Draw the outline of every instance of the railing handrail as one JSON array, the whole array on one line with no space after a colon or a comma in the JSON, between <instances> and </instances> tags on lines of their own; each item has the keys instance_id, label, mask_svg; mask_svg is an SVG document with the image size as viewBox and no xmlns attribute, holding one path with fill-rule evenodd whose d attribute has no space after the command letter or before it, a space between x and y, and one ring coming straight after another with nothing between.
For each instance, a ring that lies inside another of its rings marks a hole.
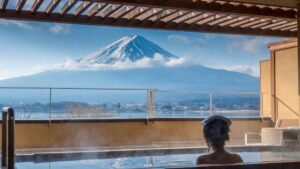
<instances>
[{"instance_id":1,"label":"railing handrail","mask_svg":"<svg viewBox=\"0 0 300 169\"><path fill-rule=\"evenodd\" d=\"M120 90L139 91L144 91L151 90L156 91L159 89L142 88L105 88L89 87L27 87L19 86L21 87L16 86L12 87L2 86L0 86L0 89L43 89L47 90L51 89L60 90L118 90L116 91Z\"/></svg>"},{"instance_id":2,"label":"railing handrail","mask_svg":"<svg viewBox=\"0 0 300 169\"><path fill-rule=\"evenodd\" d=\"M36 86L38 87L32 86L34 87L26 86L0 86L0 89L43 89L47 90L51 89L58 90L114 90L118 91L119 90L138 91L150 91L148 90L159 92L197 92L197 94L240 94L260 94L263 92L249 91L236 91L220 92L216 92L204 91L197 89L188 90L184 89L174 89L168 90L164 89L152 88L114 88L96 87L46 87Z\"/></svg>"}]
</instances>

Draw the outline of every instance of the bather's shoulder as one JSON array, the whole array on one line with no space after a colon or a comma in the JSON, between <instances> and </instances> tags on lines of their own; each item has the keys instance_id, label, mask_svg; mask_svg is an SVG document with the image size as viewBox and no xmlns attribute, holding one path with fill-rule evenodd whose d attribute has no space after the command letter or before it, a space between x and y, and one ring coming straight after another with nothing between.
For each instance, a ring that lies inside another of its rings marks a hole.
<instances>
[{"instance_id":1,"label":"bather's shoulder","mask_svg":"<svg viewBox=\"0 0 300 169\"><path fill-rule=\"evenodd\" d=\"M238 163L243 162L243 160L239 154L231 154L231 157L234 163Z\"/></svg>"},{"instance_id":2,"label":"bather's shoulder","mask_svg":"<svg viewBox=\"0 0 300 169\"><path fill-rule=\"evenodd\" d=\"M196 162L197 166L199 164L203 164L207 163L207 159L209 159L209 154L205 155L202 155L197 158Z\"/></svg>"}]
</instances>

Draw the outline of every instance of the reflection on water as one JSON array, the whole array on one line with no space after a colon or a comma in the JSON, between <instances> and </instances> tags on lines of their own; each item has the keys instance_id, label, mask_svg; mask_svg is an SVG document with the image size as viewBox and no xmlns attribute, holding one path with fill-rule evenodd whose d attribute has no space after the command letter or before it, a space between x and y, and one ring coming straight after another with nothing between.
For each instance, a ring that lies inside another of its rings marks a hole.
<instances>
[{"instance_id":1,"label":"reflection on water","mask_svg":"<svg viewBox=\"0 0 300 169\"><path fill-rule=\"evenodd\" d=\"M56 162L40 163L24 162L16 164L18 169L106 169L110 168L115 169L146 168L150 167L183 166L193 166L195 161L199 154L189 154L185 155L179 155L157 156L150 156L132 157L126 158L104 159L84 160ZM296 161L300 159L300 152L242 152L238 154L240 154L245 162L264 162L277 161L275 162L282 161Z\"/></svg>"}]
</instances>

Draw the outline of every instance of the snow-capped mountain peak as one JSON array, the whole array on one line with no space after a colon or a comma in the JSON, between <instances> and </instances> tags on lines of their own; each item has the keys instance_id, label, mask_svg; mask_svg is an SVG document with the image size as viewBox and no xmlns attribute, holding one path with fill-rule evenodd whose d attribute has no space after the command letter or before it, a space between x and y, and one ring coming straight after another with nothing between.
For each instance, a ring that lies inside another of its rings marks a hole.
<instances>
[{"instance_id":1,"label":"snow-capped mountain peak","mask_svg":"<svg viewBox=\"0 0 300 169\"><path fill-rule=\"evenodd\" d=\"M84 64L113 64L117 62L123 62L128 61L135 62L142 59L146 58L150 58L151 59L156 57L154 56L159 56L163 58L163 59L167 61L172 58L178 58L178 57L163 49L154 43L148 40L143 37L138 35L133 35L135 36L128 36L124 37L101 49L85 57L80 58L77 62Z\"/></svg>"}]
</instances>

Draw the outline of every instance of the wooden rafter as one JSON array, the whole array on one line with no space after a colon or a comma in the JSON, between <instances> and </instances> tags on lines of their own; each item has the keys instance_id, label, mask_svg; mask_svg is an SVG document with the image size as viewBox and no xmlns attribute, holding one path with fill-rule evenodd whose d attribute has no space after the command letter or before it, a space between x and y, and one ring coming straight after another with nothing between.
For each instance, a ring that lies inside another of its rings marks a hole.
<instances>
[{"instance_id":1,"label":"wooden rafter","mask_svg":"<svg viewBox=\"0 0 300 169\"><path fill-rule=\"evenodd\" d=\"M16 11L18 11L18 12L22 10L26 2L26 0L19 0L17 4Z\"/></svg>"},{"instance_id":2,"label":"wooden rafter","mask_svg":"<svg viewBox=\"0 0 300 169\"><path fill-rule=\"evenodd\" d=\"M264 21L266 22L262 22L256 25L251 26L251 28L260 28L260 30L263 26L267 25L272 24L272 22L268 20Z\"/></svg>"},{"instance_id":3,"label":"wooden rafter","mask_svg":"<svg viewBox=\"0 0 300 169\"><path fill-rule=\"evenodd\" d=\"M195 24L188 24L184 23L180 24L170 24L165 22L157 21L159 22L151 21L141 21L134 19L128 19L122 18L117 21L113 18L107 18L104 20L99 20L100 17L96 16L88 19L88 16L84 15L79 15L75 20L73 14L68 14L64 15L64 21L59 13L51 13L47 14L46 12L38 12L34 15L29 11L25 11L18 13L14 10L7 9L6 12L0 13L1 18L9 19L26 20L40 21L47 22L61 22L73 24L103 25L110 26L122 26L140 28L154 29L177 30L189 31L200 32L213 32L235 34L258 35L272 36L293 37L297 36L297 32L292 32L288 30L286 31L278 30L280 31L266 29L268 30L246 28L225 26L223 27L216 25L210 26L206 24L201 25Z\"/></svg>"},{"instance_id":4,"label":"wooden rafter","mask_svg":"<svg viewBox=\"0 0 300 169\"><path fill-rule=\"evenodd\" d=\"M75 0L68 0L61 9L60 14L63 15L64 15L70 11L68 10L72 10L70 9L78 2Z\"/></svg>"},{"instance_id":5,"label":"wooden rafter","mask_svg":"<svg viewBox=\"0 0 300 169\"><path fill-rule=\"evenodd\" d=\"M262 19L260 18L258 19L254 19L256 20L247 23L241 26L242 28L251 27L251 26L259 24L263 22L266 22L266 19Z\"/></svg>"},{"instance_id":6,"label":"wooden rafter","mask_svg":"<svg viewBox=\"0 0 300 169\"><path fill-rule=\"evenodd\" d=\"M173 15L178 12L179 12L179 10L175 10L172 12L170 12L166 14L161 16L156 19L157 21L162 20L171 16L172 15Z\"/></svg>"},{"instance_id":7,"label":"wooden rafter","mask_svg":"<svg viewBox=\"0 0 300 169\"><path fill-rule=\"evenodd\" d=\"M229 16L229 18L227 19L223 19L225 20L220 21L217 23L215 23L221 26L229 25L227 24L228 22L230 23L228 24L233 23L238 20L234 20L240 18L237 16ZM233 22L230 22L231 21Z\"/></svg>"},{"instance_id":8,"label":"wooden rafter","mask_svg":"<svg viewBox=\"0 0 300 169\"><path fill-rule=\"evenodd\" d=\"M98 13L104 9L109 5L107 4L101 4L97 3L97 5L96 3L92 9L91 8L87 15L90 17L92 17L96 15Z\"/></svg>"},{"instance_id":9,"label":"wooden rafter","mask_svg":"<svg viewBox=\"0 0 300 169\"><path fill-rule=\"evenodd\" d=\"M37 12L43 2L43 0L35 0L31 8L31 12L33 13Z\"/></svg>"},{"instance_id":10,"label":"wooden rafter","mask_svg":"<svg viewBox=\"0 0 300 169\"><path fill-rule=\"evenodd\" d=\"M129 19L131 19L133 20L139 17L152 10L152 8L148 8L148 9L141 11Z\"/></svg>"},{"instance_id":11,"label":"wooden rafter","mask_svg":"<svg viewBox=\"0 0 300 169\"><path fill-rule=\"evenodd\" d=\"M131 8L126 10L125 12L115 18L117 19L121 18L125 16L136 9L137 9L137 6L135 6Z\"/></svg>"},{"instance_id":12,"label":"wooden rafter","mask_svg":"<svg viewBox=\"0 0 300 169\"><path fill-rule=\"evenodd\" d=\"M225 20L226 21L232 18L231 17L231 16L226 15L224 16L223 16L212 21L207 24L211 25L215 25L219 23L224 21Z\"/></svg>"},{"instance_id":13,"label":"wooden rafter","mask_svg":"<svg viewBox=\"0 0 300 169\"><path fill-rule=\"evenodd\" d=\"M185 19L180 21L180 23L188 22L201 16L203 13L200 13L193 16L189 17L188 17Z\"/></svg>"},{"instance_id":14,"label":"wooden rafter","mask_svg":"<svg viewBox=\"0 0 300 169\"><path fill-rule=\"evenodd\" d=\"M148 16L142 19L146 20L150 19L155 16L158 15L164 11L163 9L159 9L161 10L153 11L153 13Z\"/></svg>"},{"instance_id":15,"label":"wooden rafter","mask_svg":"<svg viewBox=\"0 0 300 169\"><path fill-rule=\"evenodd\" d=\"M263 8L256 6L252 6L248 7L242 4L238 5L230 4L231 3L220 4L215 2L209 3L199 0L198 1L192 0L92 0L95 2L114 3L118 4L143 6L147 7L158 8L165 8L185 10L194 10L202 12L213 12L211 13L218 12L231 14L246 15L258 16L269 17L275 17L291 19L295 19L296 11L291 9L292 10L284 10L280 8L276 9L267 8ZM89 1L91 0L84 0Z\"/></svg>"},{"instance_id":16,"label":"wooden rafter","mask_svg":"<svg viewBox=\"0 0 300 169\"><path fill-rule=\"evenodd\" d=\"M289 27L293 25L297 25L297 22L292 22L279 26L271 28L272 30L283 29L287 27Z\"/></svg>"},{"instance_id":17,"label":"wooden rafter","mask_svg":"<svg viewBox=\"0 0 300 169\"><path fill-rule=\"evenodd\" d=\"M260 28L262 29L269 29L277 26L284 25L289 21L280 21L275 23L262 27Z\"/></svg>"},{"instance_id":18,"label":"wooden rafter","mask_svg":"<svg viewBox=\"0 0 300 169\"><path fill-rule=\"evenodd\" d=\"M243 17L239 16L233 19L219 24L221 26L233 25L247 20L250 18L248 17L241 16Z\"/></svg>"},{"instance_id":19,"label":"wooden rafter","mask_svg":"<svg viewBox=\"0 0 300 169\"><path fill-rule=\"evenodd\" d=\"M79 16L80 15L92 5L92 3L90 2L82 2L73 13L74 16Z\"/></svg>"},{"instance_id":20,"label":"wooden rafter","mask_svg":"<svg viewBox=\"0 0 300 169\"><path fill-rule=\"evenodd\" d=\"M115 6L111 6L111 7L110 11L102 16L102 17L106 18L104 17L108 17L122 8L122 5L120 5L116 7Z\"/></svg>"},{"instance_id":21,"label":"wooden rafter","mask_svg":"<svg viewBox=\"0 0 300 169\"><path fill-rule=\"evenodd\" d=\"M203 24L208 22L212 20L216 17L217 14L213 14L213 15L208 14L208 15L193 22L192 21L192 25L194 23L198 23Z\"/></svg>"},{"instance_id":22,"label":"wooden rafter","mask_svg":"<svg viewBox=\"0 0 300 169\"><path fill-rule=\"evenodd\" d=\"M170 22L176 22L180 23L181 22L181 18L182 19L189 15L190 14L194 13L193 12L183 11L179 11L177 15L178 16L174 16L176 17L170 19L170 20L167 21Z\"/></svg>"},{"instance_id":23,"label":"wooden rafter","mask_svg":"<svg viewBox=\"0 0 300 169\"><path fill-rule=\"evenodd\" d=\"M297 10L294 8L288 8L277 6L276 7L257 4L246 4L241 2L237 3L232 1L220 0L213 1L203 0L66 0L62 7L56 8L62 0L52 0L46 7L46 9L38 9L47 2L44 0L35 0L30 9L23 9L27 0L19 0L15 9L5 9L9 0L1 0L0 9L0 18L45 21L49 21L67 23L71 23L118 26L146 28L153 29L183 30L188 31L202 31L213 32L218 31L227 33L231 32L245 34L247 30L250 34L284 36L282 35L294 36L297 32L296 19L295 15ZM70 12L78 2L80 3L73 13ZM55 17L59 15L59 20Z\"/></svg>"},{"instance_id":24,"label":"wooden rafter","mask_svg":"<svg viewBox=\"0 0 300 169\"><path fill-rule=\"evenodd\" d=\"M49 14L53 12L53 11L57 6L60 2L62 0L52 0L49 5L48 5L46 9L46 13Z\"/></svg>"},{"instance_id":25,"label":"wooden rafter","mask_svg":"<svg viewBox=\"0 0 300 169\"><path fill-rule=\"evenodd\" d=\"M298 25L295 25L291 26L280 29L282 31L290 30L298 27L296 26Z\"/></svg>"},{"instance_id":26,"label":"wooden rafter","mask_svg":"<svg viewBox=\"0 0 300 169\"><path fill-rule=\"evenodd\" d=\"M8 3L8 0L2 0L1 4L0 5L0 11L5 11Z\"/></svg>"}]
</instances>

